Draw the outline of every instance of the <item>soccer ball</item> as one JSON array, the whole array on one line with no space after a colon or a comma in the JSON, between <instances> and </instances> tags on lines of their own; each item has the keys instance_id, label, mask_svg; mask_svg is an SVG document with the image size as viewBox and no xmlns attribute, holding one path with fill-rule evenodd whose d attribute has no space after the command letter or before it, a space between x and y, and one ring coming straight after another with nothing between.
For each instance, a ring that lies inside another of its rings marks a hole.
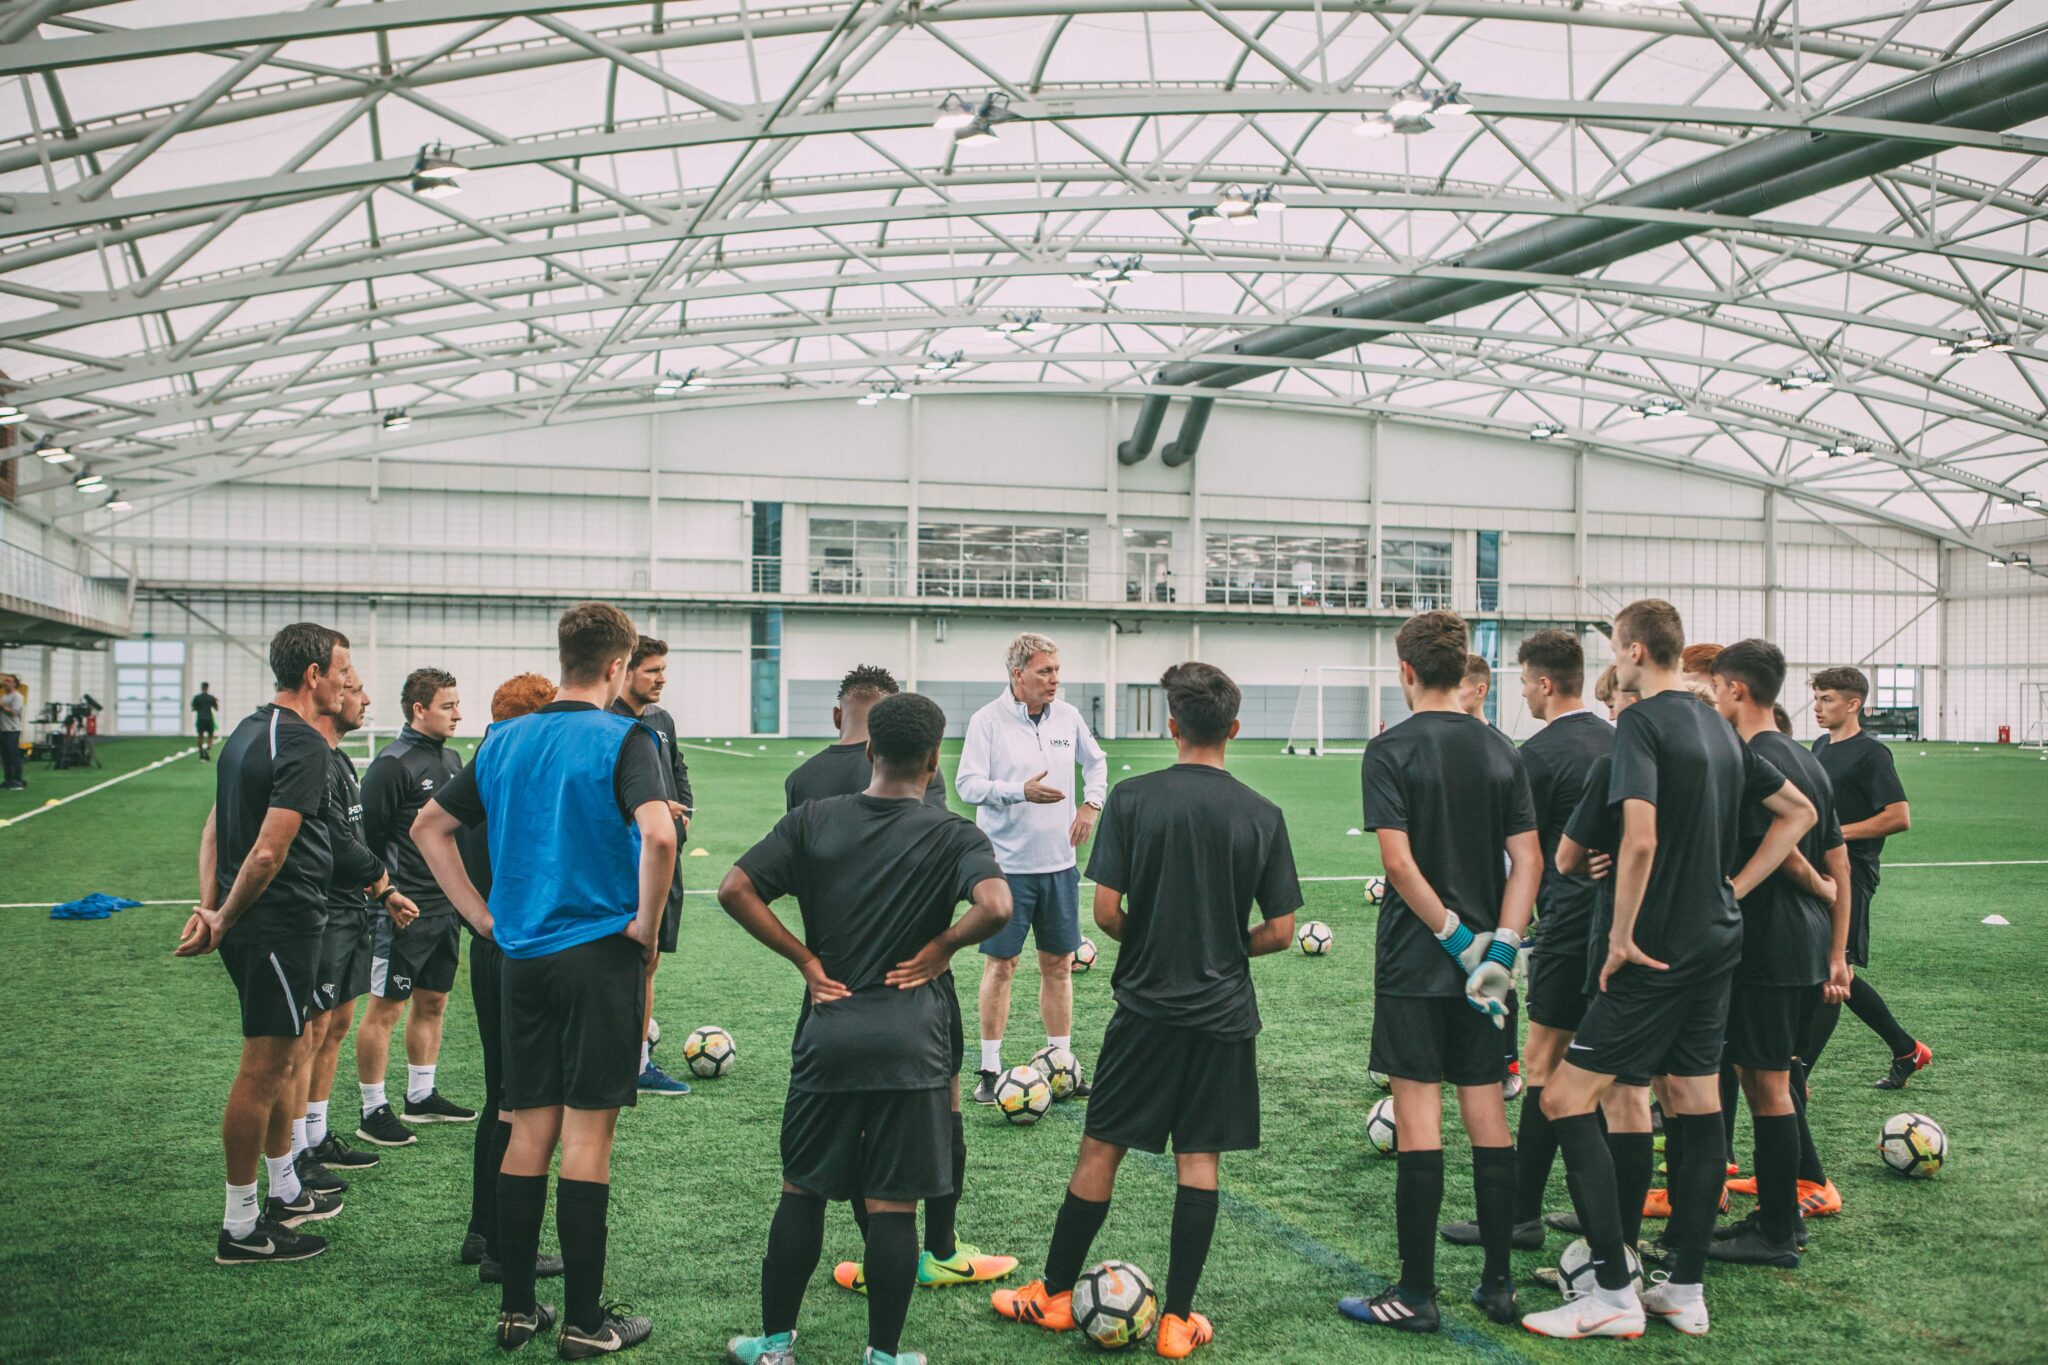
<instances>
[{"instance_id":1,"label":"soccer ball","mask_svg":"<svg viewBox=\"0 0 2048 1365\"><path fill-rule=\"evenodd\" d=\"M1386 880L1382 877L1373 876L1367 878L1364 884L1365 892L1365 899L1368 904L1378 905L1383 902L1386 891Z\"/></svg>"},{"instance_id":2,"label":"soccer ball","mask_svg":"<svg viewBox=\"0 0 2048 1365\"><path fill-rule=\"evenodd\" d=\"M706 1079L719 1077L730 1071L736 1060L736 1046L728 1031L716 1025L696 1028L686 1039L683 1050L684 1059L693 1075Z\"/></svg>"},{"instance_id":3,"label":"soccer ball","mask_svg":"<svg viewBox=\"0 0 2048 1365\"><path fill-rule=\"evenodd\" d=\"M1948 1144L1945 1131L1939 1123L1926 1115L1909 1112L1894 1115L1883 1123L1879 1144L1879 1151L1886 1165L1902 1175L1919 1178L1931 1177L1939 1171L1946 1157Z\"/></svg>"},{"instance_id":4,"label":"soccer ball","mask_svg":"<svg viewBox=\"0 0 2048 1365\"><path fill-rule=\"evenodd\" d=\"M1333 936L1328 926L1321 921L1311 920L1300 926L1297 935L1297 943L1301 952L1306 955L1315 956L1327 954L1332 946Z\"/></svg>"},{"instance_id":5,"label":"soccer ball","mask_svg":"<svg viewBox=\"0 0 2048 1365\"><path fill-rule=\"evenodd\" d=\"M1369 1111L1366 1123L1366 1132L1369 1140L1377 1151L1386 1156L1394 1156L1397 1151L1397 1132L1393 1099L1389 1096L1376 1101Z\"/></svg>"},{"instance_id":6,"label":"soccer ball","mask_svg":"<svg viewBox=\"0 0 2048 1365\"><path fill-rule=\"evenodd\" d=\"M1077 1327L1097 1346L1109 1350L1121 1350L1139 1343L1151 1332L1160 1311L1154 1287L1142 1271L1128 1262L1111 1260L1099 1264L1084 1272L1073 1287L1072 1310Z\"/></svg>"},{"instance_id":7,"label":"soccer ball","mask_svg":"<svg viewBox=\"0 0 2048 1365\"><path fill-rule=\"evenodd\" d=\"M1076 973L1084 973L1090 970L1098 959L1098 948L1091 939L1083 937L1073 954L1072 971Z\"/></svg>"},{"instance_id":8,"label":"soccer ball","mask_svg":"<svg viewBox=\"0 0 2048 1365\"><path fill-rule=\"evenodd\" d=\"M1054 1099L1051 1086L1045 1075L1033 1065L1012 1066L999 1078L995 1086L996 1107L1006 1120L1018 1126L1028 1126L1038 1121L1049 1109Z\"/></svg>"},{"instance_id":9,"label":"soccer ball","mask_svg":"<svg viewBox=\"0 0 2048 1365\"><path fill-rule=\"evenodd\" d=\"M650 1016L648 1023L646 1040L651 1048L659 1043L661 1035L661 1030L658 1020Z\"/></svg>"},{"instance_id":10,"label":"soccer ball","mask_svg":"<svg viewBox=\"0 0 2048 1365\"><path fill-rule=\"evenodd\" d=\"M1376 1087L1383 1091L1389 1091L1391 1087L1391 1080L1387 1073L1374 1070L1368 1070L1368 1077Z\"/></svg>"},{"instance_id":11,"label":"soccer ball","mask_svg":"<svg viewBox=\"0 0 2048 1365\"><path fill-rule=\"evenodd\" d=\"M1566 1249L1560 1259L1558 1267L1559 1281L1568 1299L1590 1293L1596 1285L1596 1273L1588 1241L1584 1237L1573 1241ZM1635 1248L1624 1247L1632 1285L1639 1292L1643 1284L1643 1269L1641 1260Z\"/></svg>"},{"instance_id":12,"label":"soccer ball","mask_svg":"<svg viewBox=\"0 0 2048 1365\"><path fill-rule=\"evenodd\" d=\"M1059 1102L1070 1098L1082 1079L1082 1071L1079 1062L1067 1048L1048 1044L1032 1056L1030 1065L1044 1077L1050 1088L1053 1100Z\"/></svg>"}]
</instances>

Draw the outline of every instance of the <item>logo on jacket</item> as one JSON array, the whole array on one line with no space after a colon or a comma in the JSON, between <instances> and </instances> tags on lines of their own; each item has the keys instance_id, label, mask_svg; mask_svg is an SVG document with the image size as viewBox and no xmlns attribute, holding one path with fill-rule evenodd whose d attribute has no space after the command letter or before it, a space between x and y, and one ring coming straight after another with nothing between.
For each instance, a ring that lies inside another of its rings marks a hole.
<instances>
[{"instance_id":1,"label":"logo on jacket","mask_svg":"<svg viewBox=\"0 0 2048 1365\"><path fill-rule=\"evenodd\" d=\"M1056 748L1071 748L1074 741L1070 738L1054 738L1048 741L1050 746Z\"/></svg>"},{"instance_id":2,"label":"logo on jacket","mask_svg":"<svg viewBox=\"0 0 2048 1365\"><path fill-rule=\"evenodd\" d=\"M431 778L423 778L420 783L420 790L424 791L433 789L434 783Z\"/></svg>"}]
</instances>

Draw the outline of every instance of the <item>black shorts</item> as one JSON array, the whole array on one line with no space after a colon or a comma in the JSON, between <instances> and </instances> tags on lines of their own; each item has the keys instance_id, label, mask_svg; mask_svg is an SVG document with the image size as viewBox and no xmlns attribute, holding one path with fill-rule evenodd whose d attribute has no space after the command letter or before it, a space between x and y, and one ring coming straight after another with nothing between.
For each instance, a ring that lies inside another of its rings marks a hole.
<instances>
[{"instance_id":1,"label":"black shorts","mask_svg":"<svg viewBox=\"0 0 2048 1365\"><path fill-rule=\"evenodd\" d=\"M1718 971L1673 979L1640 967L1626 967L1613 977L1608 990L1593 998L1564 1059L1579 1069L1616 1077L1718 1075L1727 1033L1729 1001L1734 972L1733 965Z\"/></svg>"},{"instance_id":2,"label":"black shorts","mask_svg":"<svg viewBox=\"0 0 2048 1365\"><path fill-rule=\"evenodd\" d=\"M1587 1009L1588 948L1580 936L1554 933L1547 936L1541 949L1534 954L1529 963L1529 981L1524 1010L1530 1022L1565 1032L1575 1032ZM1567 938L1578 940L1567 945Z\"/></svg>"},{"instance_id":3,"label":"black shorts","mask_svg":"<svg viewBox=\"0 0 2048 1365\"><path fill-rule=\"evenodd\" d=\"M679 931L682 914L682 898L677 896L675 905L666 908L659 925L657 940L658 951L665 954L673 953L677 950L679 939ZM679 879L681 875L679 870L676 875Z\"/></svg>"},{"instance_id":4,"label":"black shorts","mask_svg":"<svg viewBox=\"0 0 2048 1365\"><path fill-rule=\"evenodd\" d=\"M357 912L343 912L336 917L340 921L329 925L322 937L314 1011L324 1013L368 993L371 973L372 933L367 915Z\"/></svg>"},{"instance_id":5,"label":"black shorts","mask_svg":"<svg viewBox=\"0 0 2048 1365\"><path fill-rule=\"evenodd\" d=\"M503 980L505 957L494 941L477 937L470 945L471 986L481 1045L485 1090L485 1122L493 1121L493 1111L502 1107L504 1090Z\"/></svg>"},{"instance_id":6,"label":"black shorts","mask_svg":"<svg viewBox=\"0 0 2048 1365\"><path fill-rule=\"evenodd\" d=\"M1469 1005L1464 997L1408 997L1375 994L1369 1067L1393 1078L1467 1086L1501 1083L1506 1076L1502 1029Z\"/></svg>"},{"instance_id":7,"label":"black shorts","mask_svg":"<svg viewBox=\"0 0 2048 1365\"><path fill-rule=\"evenodd\" d=\"M195 724L195 736L213 736L218 732L214 722L200 722Z\"/></svg>"},{"instance_id":8,"label":"black shorts","mask_svg":"<svg viewBox=\"0 0 2048 1365\"><path fill-rule=\"evenodd\" d=\"M379 998L404 1001L416 990L446 993L454 986L459 962L462 928L459 916L449 914L423 915L404 930L398 930L382 907L373 918L374 942L371 971L371 992Z\"/></svg>"},{"instance_id":9,"label":"black shorts","mask_svg":"<svg viewBox=\"0 0 2048 1365\"><path fill-rule=\"evenodd\" d=\"M1867 967L1869 963L1870 910L1876 887L1852 875L1851 917L1846 947L1846 960L1851 967Z\"/></svg>"},{"instance_id":10,"label":"black shorts","mask_svg":"<svg viewBox=\"0 0 2048 1365\"><path fill-rule=\"evenodd\" d=\"M1789 1071L1812 1013L1822 1000L1822 986L1781 986L1737 982L1732 989L1727 1026L1727 1060L1737 1066L1755 1070Z\"/></svg>"},{"instance_id":11,"label":"black shorts","mask_svg":"<svg viewBox=\"0 0 2048 1365\"><path fill-rule=\"evenodd\" d=\"M1169 1143L1177 1154L1255 1150L1260 1144L1260 1110L1255 1038L1226 1039L1188 1027L1153 1020L1118 1006L1107 1025L1089 1097L1084 1130L1087 1136L1116 1146L1163 1154Z\"/></svg>"},{"instance_id":12,"label":"black shorts","mask_svg":"<svg viewBox=\"0 0 2048 1365\"><path fill-rule=\"evenodd\" d=\"M780 1133L784 1182L831 1200L848 1200L858 1193L875 1200L916 1201L955 1193L952 1166L952 1109L948 1086L919 1090L827 1092L788 1091Z\"/></svg>"},{"instance_id":13,"label":"black shorts","mask_svg":"<svg viewBox=\"0 0 2048 1365\"><path fill-rule=\"evenodd\" d=\"M640 945L618 933L535 959L505 959L501 986L505 1108L513 1110L558 1106L582 1110L601 1110L632 1106L636 1100L647 965Z\"/></svg>"},{"instance_id":14,"label":"black shorts","mask_svg":"<svg viewBox=\"0 0 2048 1365\"><path fill-rule=\"evenodd\" d=\"M221 944L218 953L237 991L241 1009L243 1037L300 1037L315 1006L322 939L311 935L272 943L244 944L230 940Z\"/></svg>"}]
</instances>

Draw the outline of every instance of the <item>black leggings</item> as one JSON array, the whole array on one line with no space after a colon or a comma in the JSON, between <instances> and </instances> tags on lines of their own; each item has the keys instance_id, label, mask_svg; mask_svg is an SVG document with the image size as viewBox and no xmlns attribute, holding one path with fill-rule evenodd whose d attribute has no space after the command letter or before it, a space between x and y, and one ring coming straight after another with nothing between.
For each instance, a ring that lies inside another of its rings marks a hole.
<instances>
[{"instance_id":1,"label":"black leggings","mask_svg":"<svg viewBox=\"0 0 2048 1365\"><path fill-rule=\"evenodd\" d=\"M471 984L480 1035L485 1083L485 1101L476 1125L473 1158L472 1207L468 1229L496 1243L496 1186L504 1149L498 1114L504 1098L502 1007L503 952L492 942L473 936L470 941Z\"/></svg>"}]
</instances>

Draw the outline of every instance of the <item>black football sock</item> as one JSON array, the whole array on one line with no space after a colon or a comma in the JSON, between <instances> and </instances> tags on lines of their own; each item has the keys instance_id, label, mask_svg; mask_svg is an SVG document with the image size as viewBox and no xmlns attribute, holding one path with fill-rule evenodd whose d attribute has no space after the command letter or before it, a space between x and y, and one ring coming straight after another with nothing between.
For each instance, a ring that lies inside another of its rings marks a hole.
<instances>
[{"instance_id":1,"label":"black football sock","mask_svg":"<svg viewBox=\"0 0 2048 1365\"><path fill-rule=\"evenodd\" d=\"M1176 1192L1170 1235L1170 1259L1164 1312L1186 1319L1190 1313L1198 1284L1211 1246L1219 1209L1219 1191L1179 1185Z\"/></svg>"},{"instance_id":2,"label":"black football sock","mask_svg":"<svg viewBox=\"0 0 2048 1365\"><path fill-rule=\"evenodd\" d=\"M1917 1042L1913 1035L1902 1028L1877 990L1863 976L1854 976L1847 1003L1853 1013L1882 1038L1891 1055L1896 1058L1907 1056L1915 1051Z\"/></svg>"},{"instance_id":3,"label":"black football sock","mask_svg":"<svg viewBox=\"0 0 2048 1365\"><path fill-rule=\"evenodd\" d=\"M564 1265L564 1322L593 1334L602 1327L604 1319L602 1300L607 1244L607 1217L610 1183L572 1180L565 1177L558 1179L556 1202L557 1228Z\"/></svg>"},{"instance_id":4,"label":"black football sock","mask_svg":"<svg viewBox=\"0 0 2048 1365\"><path fill-rule=\"evenodd\" d=\"M1514 1140L1517 1159L1514 1220L1518 1223L1535 1220L1541 1215L1547 1184L1557 1152L1557 1141L1542 1107L1543 1086L1532 1085L1526 1089L1520 1101L1520 1123Z\"/></svg>"},{"instance_id":5,"label":"black football sock","mask_svg":"<svg viewBox=\"0 0 2048 1365\"><path fill-rule=\"evenodd\" d=\"M1766 1236L1777 1244L1791 1241L1797 1218L1797 1170L1800 1158L1800 1121L1796 1113L1753 1118L1753 1126L1759 1221Z\"/></svg>"},{"instance_id":6,"label":"black football sock","mask_svg":"<svg viewBox=\"0 0 2048 1365\"><path fill-rule=\"evenodd\" d=\"M1071 1290L1079 1276L1089 1249L1107 1216L1109 1201L1094 1201L1083 1199L1068 1189L1058 1214L1045 1266L1044 1282L1049 1293L1056 1294Z\"/></svg>"},{"instance_id":7,"label":"black football sock","mask_svg":"<svg viewBox=\"0 0 2048 1365\"><path fill-rule=\"evenodd\" d=\"M535 1310L535 1264L546 1203L548 1179L546 1175L520 1176L500 1172L497 1191L498 1234L503 1281L501 1300L502 1311L530 1314Z\"/></svg>"},{"instance_id":8,"label":"black football sock","mask_svg":"<svg viewBox=\"0 0 2048 1365\"><path fill-rule=\"evenodd\" d=\"M950 1259L957 1252L957 1210L963 1187L966 1152L963 1117L958 1111L950 1114L952 1193L927 1199L924 1206L925 1230L924 1249L940 1260Z\"/></svg>"},{"instance_id":9,"label":"black football sock","mask_svg":"<svg viewBox=\"0 0 2048 1365\"><path fill-rule=\"evenodd\" d=\"M1634 1247L1639 1243L1645 1202L1653 1181L1655 1162L1654 1142L1652 1133L1620 1133L1608 1132L1606 1140L1614 1170L1618 1212L1622 1238L1625 1246Z\"/></svg>"},{"instance_id":10,"label":"black football sock","mask_svg":"<svg viewBox=\"0 0 2048 1365\"><path fill-rule=\"evenodd\" d=\"M500 1262L498 1241L497 1182L511 1128L509 1122L493 1119L488 1115L478 1123L473 1160L472 1205L470 1230L484 1239L486 1257Z\"/></svg>"},{"instance_id":11,"label":"black football sock","mask_svg":"<svg viewBox=\"0 0 2048 1365\"><path fill-rule=\"evenodd\" d=\"M1401 1289L1412 1299L1426 1300L1435 1293L1435 1255L1444 1189L1444 1161L1441 1149L1414 1151L1404 1148L1398 1151L1395 1204Z\"/></svg>"},{"instance_id":12,"label":"black football sock","mask_svg":"<svg viewBox=\"0 0 2048 1365\"><path fill-rule=\"evenodd\" d=\"M1475 1145L1472 1150L1474 1193L1477 1220L1484 1254L1483 1277L1490 1282L1510 1275L1509 1263L1516 1204L1516 1154L1513 1146L1483 1147Z\"/></svg>"},{"instance_id":13,"label":"black football sock","mask_svg":"<svg viewBox=\"0 0 2048 1365\"><path fill-rule=\"evenodd\" d=\"M1741 1097L1740 1082L1733 1064L1723 1061L1719 1081L1723 1138L1723 1147L1726 1165L1733 1166L1738 1164L1735 1152L1735 1133L1738 1103Z\"/></svg>"},{"instance_id":14,"label":"black football sock","mask_svg":"<svg viewBox=\"0 0 2048 1365\"><path fill-rule=\"evenodd\" d=\"M1587 1113L1551 1121L1566 1169L1567 1183L1580 1224L1594 1259L1597 1280L1603 1289L1620 1290L1629 1283L1617 1198L1615 1165L1595 1114Z\"/></svg>"},{"instance_id":15,"label":"black football sock","mask_svg":"<svg viewBox=\"0 0 2048 1365\"><path fill-rule=\"evenodd\" d=\"M871 1212L863 1262L867 1286L869 1332L868 1345L874 1351L893 1356L897 1353L911 1298L916 1285L919 1248L915 1212Z\"/></svg>"},{"instance_id":16,"label":"black football sock","mask_svg":"<svg viewBox=\"0 0 2048 1365\"><path fill-rule=\"evenodd\" d=\"M1672 1249L1669 1265L1671 1282L1682 1284L1701 1283L1726 1172L1720 1156L1721 1135L1719 1114L1666 1116L1671 1214L1664 1239ZM1673 1135L1680 1132L1684 1134L1677 1157L1671 1157Z\"/></svg>"},{"instance_id":17,"label":"black football sock","mask_svg":"<svg viewBox=\"0 0 2048 1365\"><path fill-rule=\"evenodd\" d=\"M1792 1065L1790 1084L1800 1140L1800 1159L1797 1179L1818 1185L1826 1182L1826 1175L1814 1143L1808 1120L1807 1069L1802 1061L1795 1058Z\"/></svg>"},{"instance_id":18,"label":"black football sock","mask_svg":"<svg viewBox=\"0 0 2048 1365\"><path fill-rule=\"evenodd\" d=\"M784 1191L771 1222L767 1250L762 1262L761 1283L763 1333L770 1336L794 1330L806 1287L822 1256L826 1200L817 1195Z\"/></svg>"},{"instance_id":19,"label":"black football sock","mask_svg":"<svg viewBox=\"0 0 2048 1365\"><path fill-rule=\"evenodd\" d=\"M1800 1040L1799 1054L1809 1075L1817 1068L1820 1058L1840 1019L1842 1006L1838 1004L1824 1004L1815 1008L1807 1024L1806 1036Z\"/></svg>"}]
</instances>

